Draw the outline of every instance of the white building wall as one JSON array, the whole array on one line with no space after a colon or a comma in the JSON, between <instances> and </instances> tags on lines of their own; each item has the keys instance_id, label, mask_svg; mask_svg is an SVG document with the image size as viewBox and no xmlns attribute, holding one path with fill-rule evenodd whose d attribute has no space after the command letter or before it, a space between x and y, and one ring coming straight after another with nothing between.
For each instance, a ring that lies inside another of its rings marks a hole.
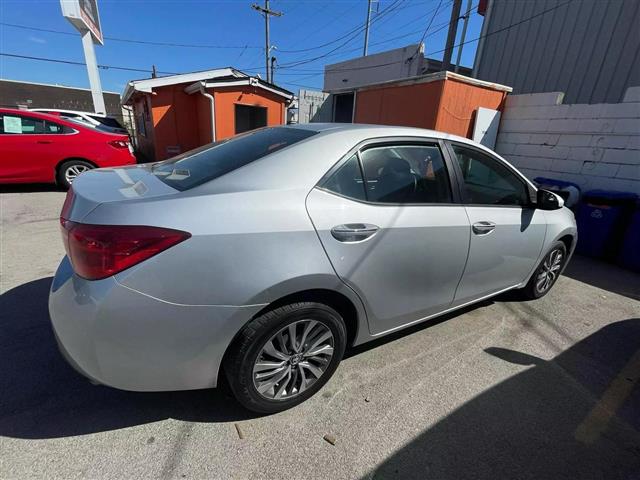
<instances>
[{"instance_id":1,"label":"white building wall","mask_svg":"<svg viewBox=\"0 0 640 480\"><path fill-rule=\"evenodd\" d=\"M640 86L628 88L622 103L612 104L562 104L564 93L554 92L508 96L500 125L496 147L496 151L510 161L531 179L539 176L574 182L580 186L583 192L592 189L602 189L640 193Z\"/></svg>"},{"instance_id":2,"label":"white building wall","mask_svg":"<svg viewBox=\"0 0 640 480\"><path fill-rule=\"evenodd\" d=\"M300 89L298 97L298 123L305 124L303 123L332 122L332 111L331 98L329 93L317 91Z\"/></svg>"},{"instance_id":3,"label":"white building wall","mask_svg":"<svg viewBox=\"0 0 640 480\"><path fill-rule=\"evenodd\" d=\"M408 46L352 59L334 64L326 65L324 71L324 91L332 93L353 90L361 86L420 75L424 58L424 44L414 44Z\"/></svg>"}]
</instances>

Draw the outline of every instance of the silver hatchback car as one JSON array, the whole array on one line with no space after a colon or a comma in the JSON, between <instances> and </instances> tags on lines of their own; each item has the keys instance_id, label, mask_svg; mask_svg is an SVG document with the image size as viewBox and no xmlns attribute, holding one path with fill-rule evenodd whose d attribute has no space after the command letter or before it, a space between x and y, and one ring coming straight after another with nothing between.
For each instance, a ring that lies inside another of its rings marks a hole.
<instances>
[{"instance_id":1,"label":"silver hatchback car","mask_svg":"<svg viewBox=\"0 0 640 480\"><path fill-rule=\"evenodd\" d=\"M69 192L60 218L67 254L54 277L49 302L51 320L63 354L78 371L95 382L125 390L152 391L214 388L224 375L237 399L250 410L267 413L283 410L304 401L318 391L335 371L346 349L514 288L525 298L539 298L548 292L571 256L578 237L574 217L555 194L538 189L506 161L488 149L469 140L433 131L410 128L360 125L314 124L290 127L265 128L222 141L155 164L95 170L80 175Z\"/></svg>"}]
</instances>

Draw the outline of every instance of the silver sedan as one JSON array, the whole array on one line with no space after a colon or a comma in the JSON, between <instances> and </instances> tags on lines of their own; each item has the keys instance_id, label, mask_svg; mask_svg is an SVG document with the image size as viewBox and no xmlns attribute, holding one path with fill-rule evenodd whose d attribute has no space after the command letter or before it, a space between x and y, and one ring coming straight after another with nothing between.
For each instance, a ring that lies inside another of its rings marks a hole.
<instances>
[{"instance_id":1,"label":"silver sedan","mask_svg":"<svg viewBox=\"0 0 640 480\"><path fill-rule=\"evenodd\" d=\"M69 192L60 218L67 254L54 277L49 304L52 323L63 354L78 371L95 382L126 390L153 391L214 388L224 375L238 400L251 410L268 413L292 407L316 393L334 373L346 349L514 288L529 300L547 294L573 252L578 237L574 217L555 194L540 190L497 154L465 138L414 128L356 125L312 124L262 129L222 141L155 164L95 170L80 175Z\"/></svg>"}]
</instances>

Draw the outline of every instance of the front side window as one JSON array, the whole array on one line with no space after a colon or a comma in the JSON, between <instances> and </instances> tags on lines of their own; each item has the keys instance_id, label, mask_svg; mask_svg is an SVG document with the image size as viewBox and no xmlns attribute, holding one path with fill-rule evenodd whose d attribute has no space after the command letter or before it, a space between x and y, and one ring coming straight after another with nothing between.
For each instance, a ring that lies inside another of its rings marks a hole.
<instances>
[{"instance_id":1,"label":"front side window","mask_svg":"<svg viewBox=\"0 0 640 480\"><path fill-rule=\"evenodd\" d=\"M449 177L438 145L424 145L395 145L369 148L361 152L361 161L365 179L367 199L372 202L385 203L407 203L411 204L434 203L452 203L452 198Z\"/></svg>"},{"instance_id":2,"label":"front side window","mask_svg":"<svg viewBox=\"0 0 640 480\"><path fill-rule=\"evenodd\" d=\"M528 191L524 182L520 179L503 164L487 155L476 150L453 144L453 149L462 172L465 185L466 203L477 205L502 205L525 206L529 203Z\"/></svg>"},{"instance_id":3,"label":"front side window","mask_svg":"<svg viewBox=\"0 0 640 480\"><path fill-rule=\"evenodd\" d=\"M44 121L39 119L17 115L3 114L0 117L0 133L9 134L40 134L45 132L44 125Z\"/></svg>"},{"instance_id":4,"label":"front side window","mask_svg":"<svg viewBox=\"0 0 640 480\"><path fill-rule=\"evenodd\" d=\"M186 190L210 181L268 155L283 149L317 134L316 131L301 129L281 127L274 127L257 130L195 149L154 165L152 171L157 176L165 183L178 190Z\"/></svg>"}]
</instances>

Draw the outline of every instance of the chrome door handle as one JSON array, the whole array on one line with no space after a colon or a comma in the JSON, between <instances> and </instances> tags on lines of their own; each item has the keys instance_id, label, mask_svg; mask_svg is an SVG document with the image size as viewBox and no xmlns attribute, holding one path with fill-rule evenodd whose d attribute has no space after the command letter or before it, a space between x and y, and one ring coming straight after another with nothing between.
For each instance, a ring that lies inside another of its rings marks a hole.
<instances>
[{"instance_id":1,"label":"chrome door handle","mask_svg":"<svg viewBox=\"0 0 640 480\"><path fill-rule=\"evenodd\" d=\"M473 232L477 235L485 235L491 233L495 229L496 225L495 223L487 221L481 221L473 224L472 227Z\"/></svg>"},{"instance_id":2,"label":"chrome door handle","mask_svg":"<svg viewBox=\"0 0 640 480\"><path fill-rule=\"evenodd\" d=\"M365 240L371 237L379 230L378 226L372 224L354 223L349 223L336 226L331 229L332 236L337 240L343 242L357 242Z\"/></svg>"}]
</instances>

